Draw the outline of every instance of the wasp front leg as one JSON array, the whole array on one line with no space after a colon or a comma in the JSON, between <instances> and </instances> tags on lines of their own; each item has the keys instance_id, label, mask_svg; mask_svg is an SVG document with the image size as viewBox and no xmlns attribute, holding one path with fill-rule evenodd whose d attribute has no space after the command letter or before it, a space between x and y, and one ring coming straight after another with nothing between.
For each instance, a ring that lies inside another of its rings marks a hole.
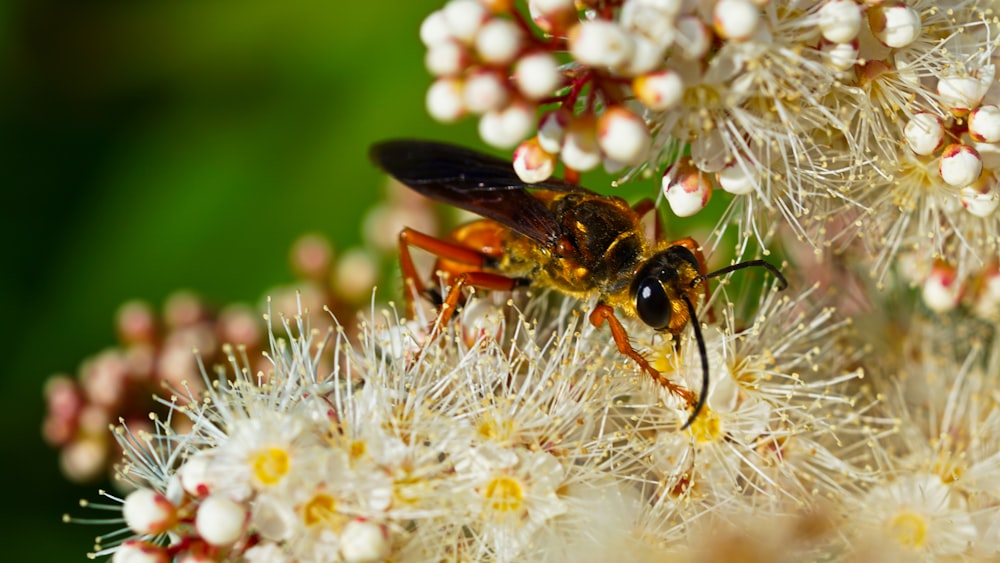
<instances>
[{"instance_id":1,"label":"wasp front leg","mask_svg":"<svg viewBox=\"0 0 1000 563\"><path fill-rule=\"evenodd\" d=\"M637 351L631 346L627 332L615 315L613 307L600 302L591 313L589 319L592 325L599 329L606 322L608 323L615 343L620 353L628 357L638 364L641 369L651 376L654 380L673 394L685 401L692 406L696 404L695 396L692 392L672 382L657 370Z\"/></svg>"}]
</instances>

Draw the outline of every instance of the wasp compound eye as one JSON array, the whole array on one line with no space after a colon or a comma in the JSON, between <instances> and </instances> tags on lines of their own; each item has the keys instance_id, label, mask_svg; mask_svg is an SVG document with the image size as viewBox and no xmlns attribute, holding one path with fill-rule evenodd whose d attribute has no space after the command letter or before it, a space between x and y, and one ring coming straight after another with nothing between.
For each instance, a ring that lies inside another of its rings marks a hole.
<instances>
[{"instance_id":1,"label":"wasp compound eye","mask_svg":"<svg viewBox=\"0 0 1000 563\"><path fill-rule=\"evenodd\" d=\"M669 325L671 318L671 305L663 286L656 277L647 277L638 284L636 291L636 312L643 322L654 329L661 330Z\"/></svg>"}]
</instances>

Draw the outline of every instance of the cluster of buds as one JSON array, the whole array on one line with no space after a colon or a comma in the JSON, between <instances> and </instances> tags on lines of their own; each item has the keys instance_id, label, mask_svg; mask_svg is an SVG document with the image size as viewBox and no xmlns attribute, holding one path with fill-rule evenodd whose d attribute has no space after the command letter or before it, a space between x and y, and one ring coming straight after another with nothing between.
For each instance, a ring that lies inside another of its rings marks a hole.
<instances>
[{"instance_id":1,"label":"cluster of buds","mask_svg":"<svg viewBox=\"0 0 1000 563\"><path fill-rule=\"evenodd\" d=\"M61 469L68 478L78 482L91 481L106 476L114 461L122 456L107 428L124 421L136 428L149 428L149 412L156 410L153 396L167 389L189 388L198 391L202 381L193 350L210 363L222 360L220 342L230 342L244 347L255 358L260 356L263 328L258 316L247 307L233 306L215 314L200 298L182 291L167 299L160 316L146 303L135 301L122 304L115 318L120 345L105 350L82 363L75 378L67 374L54 375L47 381L44 392L47 410L43 425L43 436L49 444L59 449Z\"/></svg>"},{"instance_id":2,"label":"cluster of buds","mask_svg":"<svg viewBox=\"0 0 1000 563\"><path fill-rule=\"evenodd\" d=\"M217 311L191 292L179 292L167 299L160 315L146 302L134 301L121 305L115 320L119 342L82 363L75 377L68 374L53 375L46 383L44 394L47 408L42 430L45 440L60 451L61 471L74 482L88 482L106 477L121 454L107 428L123 422L138 430L150 427L150 413L161 412L153 396L183 389L196 395L203 384L197 359L211 367L226 361L222 342L244 349L248 357L259 358L265 331L260 312L248 305L230 305ZM342 319L354 319L360 310L370 304L371 292L378 274L378 263L372 253L358 248L335 257L331 244L319 235L305 235L293 244L290 261L297 280L288 286L271 289L272 309L278 312L306 309L315 313L317 327L331 322L327 309ZM343 328L348 337L354 337L354 322Z\"/></svg>"},{"instance_id":3,"label":"cluster of buds","mask_svg":"<svg viewBox=\"0 0 1000 563\"><path fill-rule=\"evenodd\" d=\"M947 237L991 241L997 230L996 210L1000 204L996 173L1000 124L992 61L996 23L989 10L974 3L940 5L922 0L895 2L844 0L809 0L787 8L780 3L740 0L687 2L668 0L528 0L524 6L511 0L451 0L424 21L420 36L428 49L426 63L435 78L426 98L431 115L446 122L478 114L483 140L499 148L513 147L513 167L526 183L545 181L562 161L568 180L601 165L624 178L656 169L662 176L661 191L675 215L692 216L705 208L714 189L762 200L730 218L741 222L740 232L772 233L756 223L775 219L775 211L817 249L836 236L825 223L838 212L883 211L893 215L880 223L889 225L915 208L929 217L919 228L945 226L929 244L924 231L896 237L900 244L876 241L880 262L889 263L901 244L917 243L943 256ZM942 190L931 201L898 194L901 179L914 164L923 165ZM975 237L950 215L964 208L973 219L987 219ZM987 249L977 242L970 253L980 260ZM766 245L769 235L756 235Z\"/></svg>"},{"instance_id":4,"label":"cluster of buds","mask_svg":"<svg viewBox=\"0 0 1000 563\"><path fill-rule=\"evenodd\" d=\"M941 191L944 197L957 197L963 208L976 217L987 218L992 217L1000 205L1000 188L997 175L1000 170L1000 110L996 105L980 103L985 93L987 84L970 78L965 80L968 88L960 91L956 86L947 87L954 92L946 99L952 100L951 115L944 117L928 112L917 113L907 123L904 129L904 137L909 148L918 158L937 162L937 173L943 184ZM943 79L939 83L939 91L947 80Z\"/></svg>"}]
</instances>

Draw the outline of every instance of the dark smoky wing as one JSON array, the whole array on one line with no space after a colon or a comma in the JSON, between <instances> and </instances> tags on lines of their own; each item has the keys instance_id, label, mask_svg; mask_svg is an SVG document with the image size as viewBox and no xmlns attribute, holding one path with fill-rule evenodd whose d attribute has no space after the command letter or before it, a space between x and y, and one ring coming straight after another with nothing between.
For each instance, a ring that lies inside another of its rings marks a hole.
<instances>
[{"instance_id":1,"label":"dark smoky wing","mask_svg":"<svg viewBox=\"0 0 1000 563\"><path fill-rule=\"evenodd\" d=\"M502 224L521 234L544 244L553 244L561 233L561 227L545 204L533 196L529 190L592 193L572 183L556 180L535 184L527 184L518 178L510 162L459 146L429 141L411 140L392 140L375 144L369 152L373 162L401 182L429 198L458 207Z\"/></svg>"}]
</instances>

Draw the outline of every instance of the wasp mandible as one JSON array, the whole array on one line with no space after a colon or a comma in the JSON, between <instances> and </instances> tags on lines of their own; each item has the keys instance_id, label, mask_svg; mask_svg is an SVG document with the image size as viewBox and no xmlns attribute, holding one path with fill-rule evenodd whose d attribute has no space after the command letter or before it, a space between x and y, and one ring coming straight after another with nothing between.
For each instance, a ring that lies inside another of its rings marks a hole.
<instances>
[{"instance_id":1,"label":"wasp mandible","mask_svg":"<svg viewBox=\"0 0 1000 563\"><path fill-rule=\"evenodd\" d=\"M445 273L450 288L441 305L434 332L447 324L461 300L463 286L506 291L525 285L551 288L582 300L597 295L597 303L588 320L597 328L608 322L617 349L669 391L687 402L693 411L681 429L687 428L696 418L706 402L710 378L707 352L694 305L708 293L707 279L748 267L763 267L777 278L780 290L788 283L777 267L763 260L744 261L708 273L699 245L691 237L671 242L663 240L660 222L656 220L654 240L648 240L641 221L656 205L648 197L631 206L620 197L601 195L567 181L552 179L533 185L519 180L510 162L455 145L419 140L390 140L375 144L370 151L371 160L399 181L430 199L458 207L484 217L457 228L444 240L405 227L399 234L400 263L405 285L421 295L434 297L417 274L410 252L411 245L437 256L435 271ZM700 352L703 381L699 396L667 379L633 348L615 310L629 317L635 316L655 330L680 334L690 323ZM413 296L407 291L408 312L413 315Z\"/></svg>"}]
</instances>

